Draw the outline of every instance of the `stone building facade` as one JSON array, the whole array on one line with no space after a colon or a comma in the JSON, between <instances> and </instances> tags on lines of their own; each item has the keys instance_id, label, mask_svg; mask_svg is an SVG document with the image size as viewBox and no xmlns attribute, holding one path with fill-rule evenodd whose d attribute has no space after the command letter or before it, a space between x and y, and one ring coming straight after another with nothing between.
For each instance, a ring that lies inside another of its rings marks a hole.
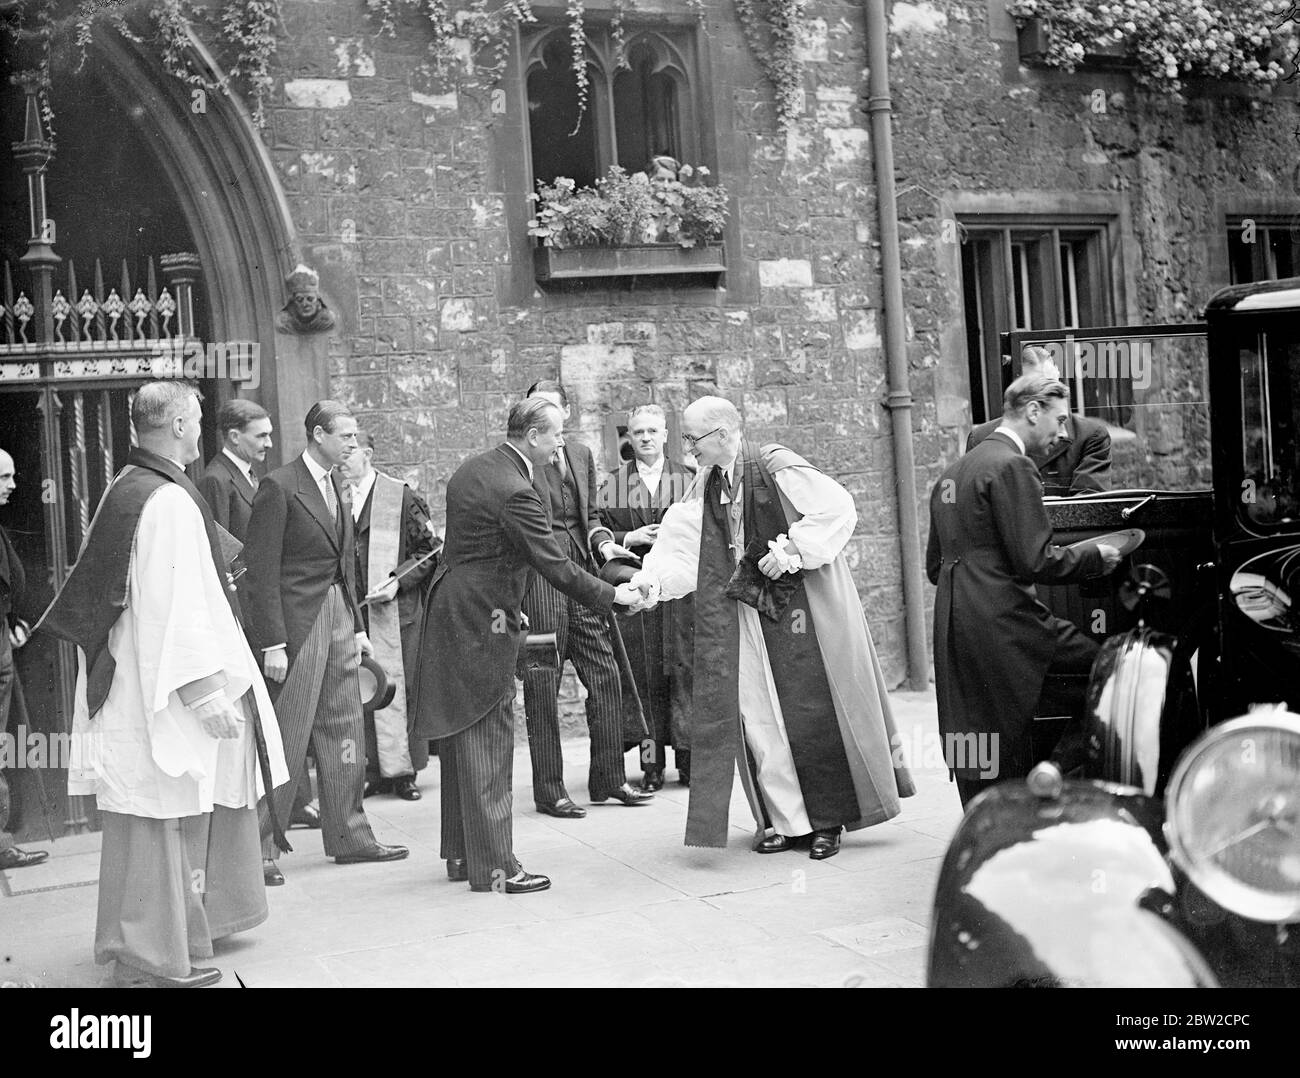
<instances>
[{"instance_id":1,"label":"stone building facade","mask_svg":"<svg viewBox=\"0 0 1300 1078\"><path fill-rule=\"evenodd\" d=\"M68 207L55 249L117 220L92 199L99 180L57 179L61 162L149 177L113 188L119 217L130 200L155 204L151 226L121 235L178 233L202 258L198 319L210 338L259 341L264 369L258 387L217 389L260 397L275 415L284 457L301 447L301 401L328 394L347 401L377 441L377 464L417 482L441 520L444 482L462 460L499 439L508 407L535 378L560 377L574 392L574 427L606 470L618 459L617 423L628 405L654 400L672 411L704 392L735 399L754 439L776 439L805 454L854 492L860 522L846 552L891 683L907 670L902 545L925 537L901 537L884 353L880 232L867 105L865 11L858 0L808 0L802 48L805 94L799 122L782 133L769 87L729 0L640 0L624 13L627 40L646 35L652 68L674 71L678 133L689 164L705 165L730 194L723 273L538 280L528 227L534 178L529 118L550 105L529 80L552 35L566 34L563 5L533 4L540 22L521 28L496 85L463 76L436 88L418 78L428 30L415 23L385 37L362 0L280 0L283 23L261 132L241 104L213 97L204 113L143 47L96 42L88 71L57 86L64 144L51 167L51 199ZM923 0L888 4L894 148L916 493L923 532L929 485L1001 395L996 333L1016 320L1036 327L1188 322L1214 290L1251 269L1292 272L1300 213L1295 86L1191 85L1180 98L1140 89L1128 71L1085 67L1071 75L1026 64L1003 0ZM274 332L283 276L300 260L314 267L338 326L309 349ZM1153 420L1138 438L1150 476L1184 473L1196 428ZM1102 385L1096 402L1124 424L1135 402ZM1162 368L1163 388L1193 377L1193 356ZM607 35L612 6L586 5L592 36ZM92 139L106 115L121 137L112 156ZM1262 246L1242 247L1245 225L1258 226ZM67 140L80 131L96 152L75 152ZM6 233L6 256L22 250Z\"/></svg>"},{"instance_id":2,"label":"stone building facade","mask_svg":"<svg viewBox=\"0 0 1300 1078\"><path fill-rule=\"evenodd\" d=\"M729 5L711 2L701 27L684 3L641 0L629 25L691 27L699 66L693 75L700 158L732 195L722 279L590 279L560 289L534 280L528 220L528 96L519 63L509 64L498 88L424 93L411 88L423 41L377 39L363 7L349 0L284 0L285 29L267 138L304 258L318 267L344 326L331 351L330 392L350 402L378 440L380 461L416 479L434 503L456 464L499 436L508 404L536 377L560 377L575 390L577 427L605 466L613 459L609 416L638 401L655 400L672 410L702 392L721 392L741 405L752 436L782 441L819 463L854 492L861 520L847 552L889 676L899 683L906 666L899 530L881 339L878 225L865 98L866 45L861 4L814 0L807 10L805 109L795 129L778 133L771 94ZM1102 277L1090 300L1092 325L1186 321L1229 276L1229 232L1252 214L1277 226L1298 211L1295 94L1220 84L1191 87L1181 100L1137 88L1127 72L1082 69L1071 76L1022 64L1014 25L1000 0L937 0L891 5L894 140L919 499L1001 391L971 358L963 241L990 221L1003 229L1058 228ZM1167 454L1183 441L1166 430Z\"/></svg>"}]
</instances>

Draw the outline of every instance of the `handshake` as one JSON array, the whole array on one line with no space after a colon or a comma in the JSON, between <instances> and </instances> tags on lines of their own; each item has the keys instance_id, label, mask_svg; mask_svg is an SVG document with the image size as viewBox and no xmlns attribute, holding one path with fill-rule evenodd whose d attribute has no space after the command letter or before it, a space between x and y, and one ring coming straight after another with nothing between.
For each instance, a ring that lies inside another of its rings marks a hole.
<instances>
[{"instance_id":1,"label":"handshake","mask_svg":"<svg viewBox=\"0 0 1300 1078\"><path fill-rule=\"evenodd\" d=\"M639 570L630 580L616 586L615 604L625 607L627 613L637 613L653 609L659 601L660 589L659 581L644 570Z\"/></svg>"}]
</instances>

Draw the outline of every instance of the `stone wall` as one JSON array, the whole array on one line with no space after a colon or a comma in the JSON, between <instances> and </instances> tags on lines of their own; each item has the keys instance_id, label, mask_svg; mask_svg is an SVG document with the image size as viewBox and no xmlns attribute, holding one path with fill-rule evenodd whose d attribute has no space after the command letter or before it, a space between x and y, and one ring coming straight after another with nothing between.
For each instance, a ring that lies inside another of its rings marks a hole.
<instances>
[{"instance_id":1,"label":"stone wall","mask_svg":"<svg viewBox=\"0 0 1300 1078\"><path fill-rule=\"evenodd\" d=\"M462 460L498 440L508 407L536 377L562 377L575 393L575 425L604 466L606 416L648 399L675 409L704 392L721 393L742 407L750 437L790 444L848 486L858 499L861 521L847 553L892 684L904 671L901 585L878 313L873 199L867 131L858 100L865 52L858 4L814 3L809 41L808 122L787 138L776 133L771 96L728 5L713 5L701 46L709 68L704 99L714 175L733 195L723 282L638 279L634 285L538 289L529 277L531 250L521 222L527 191L515 173L526 133L517 77L503 79L500 98L481 88L435 94L412 90L419 36L378 41L356 0L284 0L286 31L269 137L307 259L317 266L346 330L335 344L332 392L350 403L377 439L379 463L417 480L440 517L445 480ZM636 16L688 13L684 4L641 1Z\"/></svg>"},{"instance_id":2,"label":"stone wall","mask_svg":"<svg viewBox=\"0 0 1300 1078\"><path fill-rule=\"evenodd\" d=\"M465 85L441 93L418 89L412 77L426 39L417 28L380 41L359 0L283 0L285 29L268 137L307 260L317 265L344 328L332 352L334 393L352 404L377 439L379 463L416 480L440 516L444 483L459 462L498 439L509 404L536 378L560 376L576 391L576 426L604 466L606 416L641 400L677 407L703 392L721 392L742 407L752 437L782 440L826 469L856 495L860 524L847 552L891 685L901 682L905 668L900 553L880 332L877 221L864 96L866 53L860 3L815 0L809 5L805 120L786 136L777 135L771 96L728 3L712 3L702 38L705 162L733 196L723 286L638 279L635 285L541 288L532 280L523 158L528 134L517 70L495 90ZM1137 89L1125 73L1033 71L1019 65L1013 26L998 0L930 0L890 5L894 137L921 520L929 486L958 450L970 421L970 387L946 205L962 194L1002 193L1012 204L1066 209L1089 197L1120 207L1117 322L1187 321L1227 277L1223 214L1296 196L1295 97L1211 85L1174 100ZM639 0L635 17L690 14L683 0Z\"/></svg>"}]
</instances>

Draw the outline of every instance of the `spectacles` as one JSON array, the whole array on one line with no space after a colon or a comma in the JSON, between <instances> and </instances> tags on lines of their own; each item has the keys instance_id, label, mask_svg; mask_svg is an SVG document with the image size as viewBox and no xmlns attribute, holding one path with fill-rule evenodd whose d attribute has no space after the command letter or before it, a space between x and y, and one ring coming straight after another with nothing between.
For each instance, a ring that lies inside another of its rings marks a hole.
<instances>
[{"instance_id":1,"label":"spectacles","mask_svg":"<svg viewBox=\"0 0 1300 1078\"><path fill-rule=\"evenodd\" d=\"M700 442L717 433L718 433L726 428L719 427L701 436L693 436L683 433L681 436L682 441L692 450L696 448Z\"/></svg>"}]
</instances>

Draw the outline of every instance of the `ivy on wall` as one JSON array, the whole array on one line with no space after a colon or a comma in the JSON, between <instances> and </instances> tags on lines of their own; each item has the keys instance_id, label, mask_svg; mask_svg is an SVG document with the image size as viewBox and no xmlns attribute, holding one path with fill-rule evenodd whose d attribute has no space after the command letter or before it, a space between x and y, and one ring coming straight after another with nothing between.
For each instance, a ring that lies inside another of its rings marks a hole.
<instances>
[{"instance_id":1,"label":"ivy on wall","mask_svg":"<svg viewBox=\"0 0 1300 1078\"><path fill-rule=\"evenodd\" d=\"M277 33L280 21L279 0L226 0L221 7L210 7L193 0L154 0L148 5L120 0L79 0L74 4L51 0L8 0L0 4L0 47L21 76L33 77L37 82L46 126L53 137L55 119L47 96L54 60L62 52L67 52L73 72L82 69L96 31L108 32L153 49L167 72L194 86L229 93L233 87L242 87L250 102L254 120L260 128L265 123L265 107L273 82L271 71L277 48ZM189 36L191 31L219 54L226 65L227 76L217 81L194 67Z\"/></svg>"},{"instance_id":2,"label":"ivy on wall","mask_svg":"<svg viewBox=\"0 0 1300 1078\"><path fill-rule=\"evenodd\" d=\"M228 93L236 86L247 95L256 125L265 126L265 110L274 82L272 71L280 25L279 0L226 0L218 5L191 0L0 0L0 45L24 73L35 75L42 86L41 103L52 134L54 121L47 94L53 54L66 49L74 55L73 69L81 68L96 31L110 32L154 50L166 71L188 83ZM430 83L445 85L459 76L494 84L504 72L517 26L536 21L530 0L470 0L454 8L455 0L364 0L381 34L392 36L413 23L424 27L430 38L421 71ZM778 124L783 130L796 123L803 110L803 60L799 52L808 0L732 0L746 39L774 91ZM589 93L586 50L586 0L565 0L571 59L582 115ZM225 66L227 75L218 82L195 68L189 45L190 32L212 47ZM623 48L625 19L636 0L611 0L610 30L621 65L626 66ZM685 0L702 24L707 14L707 0Z\"/></svg>"}]
</instances>

